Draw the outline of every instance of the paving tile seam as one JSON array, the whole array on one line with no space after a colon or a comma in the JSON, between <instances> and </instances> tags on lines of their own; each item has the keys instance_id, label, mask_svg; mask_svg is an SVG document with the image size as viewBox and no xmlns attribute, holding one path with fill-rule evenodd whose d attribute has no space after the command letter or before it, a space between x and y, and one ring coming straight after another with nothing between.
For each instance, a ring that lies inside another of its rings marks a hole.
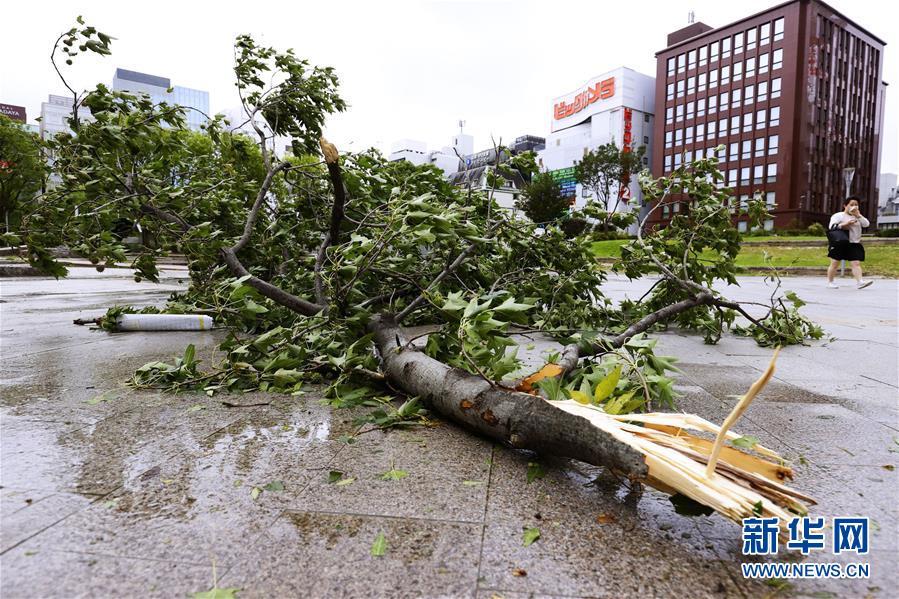
<instances>
[{"instance_id":1,"label":"paving tile seam","mask_svg":"<svg viewBox=\"0 0 899 599\"><path fill-rule=\"evenodd\" d=\"M25 543L73 516L89 509L95 505L102 499L110 495L121 487L120 486L107 493L95 495L93 500L89 503L81 508L75 510L63 517L42 528L11 546L4 550L0 551L0 555L3 555Z\"/></svg>"},{"instance_id":2,"label":"paving tile seam","mask_svg":"<svg viewBox=\"0 0 899 599\"><path fill-rule=\"evenodd\" d=\"M490 463L488 470L487 482L487 486L485 494L484 507L484 511L482 516L480 545L478 557L477 574L475 581L475 597L480 590L481 571L484 558L484 550L487 525L487 515L489 507L490 497L490 493L496 448L496 444L491 444Z\"/></svg>"},{"instance_id":3,"label":"paving tile seam","mask_svg":"<svg viewBox=\"0 0 899 599\"><path fill-rule=\"evenodd\" d=\"M860 377L894 388L899 389L899 385L891 383L862 374Z\"/></svg>"},{"instance_id":4,"label":"paving tile seam","mask_svg":"<svg viewBox=\"0 0 899 599\"><path fill-rule=\"evenodd\" d=\"M96 556L127 560L143 561L147 562L178 565L196 567L207 567L211 570L213 566L208 562L199 563L201 562L171 560L114 553L87 551L53 549L37 548L36 551L40 553L50 553L68 555ZM220 566L224 566L216 561L215 567L217 571ZM228 569L234 567L234 564L226 564Z\"/></svg>"},{"instance_id":5,"label":"paving tile seam","mask_svg":"<svg viewBox=\"0 0 899 599\"><path fill-rule=\"evenodd\" d=\"M365 518L373 518L411 522L450 524L456 524L469 526L474 525L483 525L483 523L476 520L459 520L439 518L430 518L418 516L402 516L370 513L347 511L313 510L286 508L283 514L302 514L332 516L347 516Z\"/></svg>"}]
</instances>

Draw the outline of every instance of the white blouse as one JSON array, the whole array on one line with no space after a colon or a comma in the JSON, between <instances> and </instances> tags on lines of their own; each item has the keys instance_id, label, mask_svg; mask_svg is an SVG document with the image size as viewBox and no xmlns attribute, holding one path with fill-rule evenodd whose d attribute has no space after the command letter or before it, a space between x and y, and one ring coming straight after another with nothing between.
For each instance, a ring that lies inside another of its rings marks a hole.
<instances>
[{"instance_id":1,"label":"white blouse","mask_svg":"<svg viewBox=\"0 0 899 599\"><path fill-rule=\"evenodd\" d=\"M862 228L870 225L869 221L864 216L859 216L856 223L852 224L846 229L849 234L849 239L850 243L860 243L861 240ZM830 220L829 228L833 228L836 225L847 223L855 217L843 211L833 214Z\"/></svg>"}]
</instances>

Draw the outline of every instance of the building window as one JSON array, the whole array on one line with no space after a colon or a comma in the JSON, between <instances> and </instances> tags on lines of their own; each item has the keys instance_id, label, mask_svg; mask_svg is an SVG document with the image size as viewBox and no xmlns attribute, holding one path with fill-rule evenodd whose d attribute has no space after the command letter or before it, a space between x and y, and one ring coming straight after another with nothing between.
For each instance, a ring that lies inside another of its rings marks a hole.
<instances>
[{"instance_id":1,"label":"building window","mask_svg":"<svg viewBox=\"0 0 899 599\"><path fill-rule=\"evenodd\" d=\"M741 32L734 35L733 51L734 55L742 53L743 49L744 39L744 34Z\"/></svg>"},{"instance_id":2,"label":"building window","mask_svg":"<svg viewBox=\"0 0 899 599\"><path fill-rule=\"evenodd\" d=\"M707 77L708 77L707 73L700 73L697 77L697 91L700 92L706 91L707 87Z\"/></svg>"},{"instance_id":3,"label":"building window","mask_svg":"<svg viewBox=\"0 0 899 599\"><path fill-rule=\"evenodd\" d=\"M727 132L727 118L723 118L718 121L718 137L722 137L726 136Z\"/></svg>"},{"instance_id":4,"label":"building window","mask_svg":"<svg viewBox=\"0 0 899 599\"><path fill-rule=\"evenodd\" d=\"M751 104L754 102L755 89L755 85L749 85L744 88L744 106Z\"/></svg>"},{"instance_id":5,"label":"building window","mask_svg":"<svg viewBox=\"0 0 899 599\"><path fill-rule=\"evenodd\" d=\"M759 45L761 46L770 43L771 27L771 23L765 23L760 26L760 40Z\"/></svg>"},{"instance_id":6,"label":"building window","mask_svg":"<svg viewBox=\"0 0 899 599\"><path fill-rule=\"evenodd\" d=\"M737 223L737 228L739 233L745 233L747 230L747 222L743 221L741 221Z\"/></svg>"},{"instance_id":7,"label":"building window","mask_svg":"<svg viewBox=\"0 0 899 599\"><path fill-rule=\"evenodd\" d=\"M754 156L758 158L759 157L764 157L765 153L764 145L765 141L764 137L760 137L755 139L755 147Z\"/></svg>"},{"instance_id":8,"label":"building window","mask_svg":"<svg viewBox=\"0 0 899 599\"><path fill-rule=\"evenodd\" d=\"M750 112L743 115L743 132L748 133L752 131L753 118L753 114L754 113Z\"/></svg>"},{"instance_id":9,"label":"building window","mask_svg":"<svg viewBox=\"0 0 899 599\"><path fill-rule=\"evenodd\" d=\"M701 98L696 101L696 117L704 117L706 114L706 102L707 102L706 98Z\"/></svg>"},{"instance_id":10,"label":"building window","mask_svg":"<svg viewBox=\"0 0 899 599\"><path fill-rule=\"evenodd\" d=\"M709 89L717 87L718 83L718 69L712 69L709 73Z\"/></svg>"},{"instance_id":11,"label":"building window","mask_svg":"<svg viewBox=\"0 0 899 599\"><path fill-rule=\"evenodd\" d=\"M764 129L766 126L767 109L761 109L756 112L756 129Z\"/></svg>"},{"instance_id":12,"label":"building window","mask_svg":"<svg viewBox=\"0 0 899 599\"><path fill-rule=\"evenodd\" d=\"M730 123L730 134L733 135L739 133L740 125L740 119L739 115L731 116Z\"/></svg>"},{"instance_id":13,"label":"building window","mask_svg":"<svg viewBox=\"0 0 899 599\"><path fill-rule=\"evenodd\" d=\"M696 134L695 139L697 143L705 141L705 124L696 124Z\"/></svg>"},{"instance_id":14,"label":"building window","mask_svg":"<svg viewBox=\"0 0 899 599\"><path fill-rule=\"evenodd\" d=\"M746 67L746 72L745 74L747 78L755 76L756 62L756 57L751 57L746 59L745 63Z\"/></svg>"},{"instance_id":15,"label":"building window","mask_svg":"<svg viewBox=\"0 0 899 599\"><path fill-rule=\"evenodd\" d=\"M746 51L752 50L756 48L757 38L757 34L758 32L756 28L753 28L746 31Z\"/></svg>"},{"instance_id":16,"label":"building window","mask_svg":"<svg viewBox=\"0 0 899 599\"><path fill-rule=\"evenodd\" d=\"M716 123L715 121L711 121L707 123L707 131L709 140L714 139L716 132Z\"/></svg>"},{"instance_id":17,"label":"building window","mask_svg":"<svg viewBox=\"0 0 899 599\"><path fill-rule=\"evenodd\" d=\"M708 113L713 114L717 112L717 96L708 96Z\"/></svg>"},{"instance_id":18,"label":"building window","mask_svg":"<svg viewBox=\"0 0 899 599\"><path fill-rule=\"evenodd\" d=\"M686 59L685 54L680 54L678 57L678 73L684 73L686 69Z\"/></svg>"},{"instance_id":19,"label":"building window","mask_svg":"<svg viewBox=\"0 0 899 599\"><path fill-rule=\"evenodd\" d=\"M776 70L783 67L783 49L777 49L773 51L772 66L772 70Z\"/></svg>"},{"instance_id":20,"label":"building window","mask_svg":"<svg viewBox=\"0 0 899 599\"><path fill-rule=\"evenodd\" d=\"M665 136L665 149L673 147L673 131L666 131Z\"/></svg>"},{"instance_id":21,"label":"building window","mask_svg":"<svg viewBox=\"0 0 899 599\"><path fill-rule=\"evenodd\" d=\"M753 167L753 185L759 185L763 183L763 175L764 167L761 165L757 165Z\"/></svg>"},{"instance_id":22,"label":"building window","mask_svg":"<svg viewBox=\"0 0 899 599\"><path fill-rule=\"evenodd\" d=\"M648 114L644 114L644 122L649 123L650 121L650 115Z\"/></svg>"},{"instance_id":23,"label":"building window","mask_svg":"<svg viewBox=\"0 0 899 599\"><path fill-rule=\"evenodd\" d=\"M752 140L743 140L742 143L741 159L746 160L750 159L752 154Z\"/></svg>"},{"instance_id":24,"label":"building window","mask_svg":"<svg viewBox=\"0 0 899 599\"><path fill-rule=\"evenodd\" d=\"M733 64L733 81L738 81L742 80L743 74L743 62L737 62Z\"/></svg>"},{"instance_id":25,"label":"building window","mask_svg":"<svg viewBox=\"0 0 899 599\"><path fill-rule=\"evenodd\" d=\"M737 169L730 169L728 172L728 186L732 188L737 186L738 181L737 180L737 173L738 173Z\"/></svg>"},{"instance_id":26,"label":"building window","mask_svg":"<svg viewBox=\"0 0 899 599\"><path fill-rule=\"evenodd\" d=\"M672 204L672 211L675 215L676 214L680 212L681 204L678 202Z\"/></svg>"},{"instance_id":27,"label":"building window","mask_svg":"<svg viewBox=\"0 0 899 599\"><path fill-rule=\"evenodd\" d=\"M750 183L750 167L744 167L740 169L740 186L748 186Z\"/></svg>"},{"instance_id":28,"label":"building window","mask_svg":"<svg viewBox=\"0 0 899 599\"><path fill-rule=\"evenodd\" d=\"M677 97L679 98L683 96L684 94L685 85L685 81L684 80L680 80L678 81L677 82Z\"/></svg>"},{"instance_id":29,"label":"building window","mask_svg":"<svg viewBox=\"0 0 899 599\"><path fill-rule=\"evenodd\" d=\"M687 95L695 94L696 89L696 76L691 76L687 78Z\"/></svg>"},{"instance_id":30,"label":"building window","mask_svg":"<svg viewBox=\"0 0 899 599\"><path fill-rule=\"evenodd\" d=\"M739 145L736 141L729 144L729 161L734 162L738 160L739 154Z\"/></svg>"},{"instance_id":31,"label":"building window","mask_svg":"<svg viewBox=\"0 0 899 599\"><path fill-rule=\"evenodd\" d=\"M766 219L763 224L764 230L769 231L773 231L774 227L774 220L772 219Z\"/></svg>"},{"instance_id":32,"label":"building window","mask_svg":"<svg viewBox=\"0 0 899 599\"><path fill-rule=\"evenodd\" d=\"M649 137L647 136L643 136L643 144L648 144L649 142Z\"/></svg>"},{"instance_id":33,"label":"building window","mask_svg":"<svg viewBox=\"0 0 899 599\"><path fill-rule=\"evenodd\" d=\"M675 155L674 153L674 167L675 169L680 168L680 167L682 163L682 156L680 153L676 153Z\"/></svg>"},{"instance_id":34,"label":"building window","mask_svg":"<svg viewBox=\"0 0 899 599\"><path fill-rule=\"evenodd\" d=\"M763 81L758 83L758 90L757 101L761 103L767 101L768 95L768 81Z\"/></svg>"},{"instance_id":35,"label":"building window","mask_svg":"<svg viewBox=\"0 0 899 599\"><path fill-rule=\"evenodd\" d=\"M758 72L760 75L768 72L769 70L770 56L767 52L758 56Z\"/></svg>"},{"instance_id":36,"label":"building window","mask_svg":"<svg viewBox=\"0 0 899 599\"><path fill-rule=\"evenodd\" d=\"M675 130L675 146L679 146L682 145L683 141L683 130L684 129L680 128Z\"/></svg>"},{"instance_id":37,"label":"building window","mask_svg":"<svg viewBox=\"0 0 899 599\"><path fill-rule=\"evenodd\" d=\"M693 152L689 150L688 150L684 152L684 163L687 164L693 161Z\"/></svg>"},{"instance_id":38,"label":"building window","mask_svg":"<svg viewBox=\"0 0 899 599\"><path fill-rule=\"evenodd\" d=\"M694 127L692 126L688 126L687 128L686 126L685 144L689 144L693 143L694 135Z\"/></svg>"},{"instance_id":39,"label":"building window","mask_svg":"<svg viewBox=\"0 0 899 599\"><path fill-rule=\"evenodd\" d=\"M767 182L770 183L776 182L777 178L777 167L776 163L769 163L767 166Z\"/></svg>"},{"instance_id":40,"label":"building window","mask_svg":"<svg viewBox=\"0 0 899 599\"><path fill-rule=\"evenodd\" d=\"M721 73L720 82L723 86L730 83L730 65L725 65L721 67Z\"/></svg>"},{"instance_id":41,"label":"building window","mask_svg":"<svg viewBox=\"0 0 899 599\"><path fill-rule=\"evenodd\" d=\"M674 108L672 107L667 107L666 110L666 118L665 123L668 124L672 124L674 120Z\"/></svg>"},{"instance_id":42,"label":"building window","mask_svg":"<svg viewBox=\"0 0 899 599\"><path fill-rule=\"evenodd\" d=\"M670 100L674 98L674 91L675 87L674 83L668 83L666 89L666 100Z\"/></svg>"},{"instance_id":43,"label":"building window","mask_svg":"<svg viewBox=\"0 0 899 599\"><path fill-rule=\"evenodd\" d=\"M723 145L723 144L716 148L716 156L719 160L724 161L725 157L725 149Z\"/></svg>"},{"instance_id":44,"label":"building window","mask_svg":"<svg viewBox=\"0 0 899 599\"><path fill-rule=\"evenodd\" d=\"M669 216L670 209L668 204L664 204L662 207L662 214L663 218L668 218Z\"/></svg>"},{"instance_id":45,"label":"building window","mask_svg":"<svg viewBox=\"0 0 899 599\"><path fill-rule=\"evenodd\" d=\"M718 60L719 52L719 42L715 41L710 44L710 61L713 62Z\"/></svg>"},{"instance_id":46,"label":"building window","mask_svg":"<svg viewBox=\"0 0 899 599\"><path fill-rule=\"evenodd\" d=\"M781 95L782 78L776 78L772 80L771 98L774 99L779 98Z\"/></svg>"},{"instance_id":47,"label":"building window","mask_svg":"<svg viewBox=\"0 0 899 599\"><path fill-rule=\"evenodd\" d=\"M780 118L780 107L772 107L770 110L770 115L769 126L772 127L779 126Z\"/></svg>"},{"instance_id":48,"label":"building window","mask_svg":"<svg viewBox=\"0 0 899 599\"><path fill-rule=\"evenodd\" d=\"M703 46L699 48L699 66L701 67L707 65L708 61L708 46Z\"/></svg>"},{"instance_id":49,"label":"building window","mask_svg":"<svg viewBox=\"0 0 899 599\"><path fill-rule=\"evenodd\" d=\"M737 108L740 106L742 98L742 90L738 88L731 91L731 108Z\"/></svg>"},{"instance_id":50,"label":"building window","mask_svg":"<svg viewBox=\"0 0 899 599\"><path fill-rule=\"evenodd\" d=\"M690 120L695 117L695 101L691 101L686 104L686 119Z\"/></svg>"},{"instance_id":51,"label":"building window","mask_svg":"<svg viewBox=\"0 0 899 599\"><path fill-rule=\"evenodd\" d=\"M768 137L768 155L776 155L778 151L779 147L779 135L773 135Z\"/></svg>"},{"instance_id":52,"label":"building window","mask_svg":"<svg viewBox=\"0 0 899 599\"><path fill-rule=\"evenodd\" d=\"M697 52L695 49L688 52L688 70L692 70L696 67L697 57Z\"/></svg>"},{"instance_id":53,"label":"building window","mask_svg":"<svg viewBox=\"0 0 899 599\"><path fill-rule=\"evenodd\" d=\"M721 41L721 58L724 59L731 57L731 40L729 36Z\"/></svg>"},{"instance_id":54,"label":"building window","mask_svg":"<svg viewBox=\"0 0 899 599\"><path fill-rule=\"evenodd\" d=\"M670 76L675 74L676 70L676 60L675 56L667 59L667 74Z\"/></svg>"},{"instance_id":55,"label":"building window","mask_svg":"<svg viewBox=\"0 0 899 599\"><path fill-rule=\"evenodd\" d=\"M676 121L679 122L683 120L684 112L684 106L683 104L680 104L676 105Z\"/></svg>"},{"instance_id":56,"label":"building window","mask_svg":"<svg viewBox=\"0 0 899 599\"><path fill-rule=\"evenodd\" d=\"M665 167L664 166L666 172L673 170L672 169L672 155L665 155L665 163L664 161Z\"/></svg>"},{"instance_id":57,"label":"building window","mask_svg":"<svg viewBox=\"0 0 899 599\"><path fill-rule=\"evenodd\" d=\"M766 205L770 208L776 206L776 196L775 192L771 191L766 193Z\"/></svg>"},{"instance_id":58,"label":"building window","mask_svg":"<svg viewBox=\"0 0 899 599\"><path fill-rule=\"evenodd\" d=\"M719 104L722 111L726 110L728 106L730 96L729 92L722 92L719 96Z\"/></svg>"},{"instance_id":59,"label":"building window","mask_svg":"<svg viewBox=\"0 0 899 599\"><path fill-rule=\"evenodd\" d=\"M774 41L778 41L783 39L784 35L784 18L782 17L774 21Z\"/></svg>"}]
</instances>

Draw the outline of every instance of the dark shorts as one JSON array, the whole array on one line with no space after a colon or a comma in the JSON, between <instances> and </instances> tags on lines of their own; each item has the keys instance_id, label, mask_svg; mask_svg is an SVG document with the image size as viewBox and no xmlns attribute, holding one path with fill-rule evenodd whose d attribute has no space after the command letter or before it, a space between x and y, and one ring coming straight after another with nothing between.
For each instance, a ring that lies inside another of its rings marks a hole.
<instances>
[{"instance_id":1,"label":"dark shorts","mask_svg":"<svg viewBox=\"0 0 899 599\"><path fill-rule=\"evenodd\" d=\"M865 251L862 243L843 243L841 244L831 244L828 249L828 257L835 260L858 261L865 261Z\"/></svg>"}]
</instances>

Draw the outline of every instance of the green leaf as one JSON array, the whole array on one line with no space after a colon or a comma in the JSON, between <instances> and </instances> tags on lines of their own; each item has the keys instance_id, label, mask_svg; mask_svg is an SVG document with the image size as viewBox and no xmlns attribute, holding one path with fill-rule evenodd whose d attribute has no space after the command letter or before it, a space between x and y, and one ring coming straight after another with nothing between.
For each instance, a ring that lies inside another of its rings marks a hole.
<instances>
[{"instance_id":1,"label":"green leaf","mask_svg":"<svg viewBox=\"0 0 899 599\"><path fill-rule=\"evenodd\" d=\"M614 390L616 388L620 378L622 367L620 364L613 369L611 373L602 380L597 386L594 392L594 402L599 403L606 399Z\"/></svg>"},{"instance_id":2,"label":"green leaf","mask_svg":"<svg viewBox=\"0 0 899 599\"><path fill-rule=\"evenodd\" d=\"M544 478L545 474L545 471L541 464L537 462L529 462L527 472L527 483L530 484L535 480Z\"/></svg>"},{"instance_id":3,"label":"green leaf","mask_svg":"<svg viewBox=\"0 0 899 599\"><path fill-rule=\"evenodd\" d=\"M328 483L331 484L335 483L339 481L343 478L344 474L343 472L335 470L330 470L328 477Z\"/></svg>"},{"instance_id":4,"label":"green leaf","mask_svg":"<svg viewBox=\"0 0 899 599\"><path fill-rule=\"evenodd\" d=\"M530 528L525 530L523 534L523 546L528 547L539 539L541 535L539 528Z\"/></svg>"},{"instance_id":5,"label":"green leaf","mask_svg":"<svg viewBox=\"0 0 899 599\"><path fill-rule=\"evenodd\" d=\"M387 548L387 541L383 533L378 533L372 545L370 550L371 556L375 557L379 557L383 556L386 552Z\"/></svg>"},{"instance_id":6,"label":"green leaf","mask_svg":"<svg viewBox=\"0 0 899 599\"><path fill-rule=\"evenodd\" d=\"M567 394L574 400L579 403L587 405L591 404L590 397L582 391L574 390L566 390Z\"/></svg>"},{"instance_id":7,"label":"green leaf","mask_svg":"<svg viewBox=\"0 0 899 599\"><path fill-rule=\"evenodd\" d=\"M273 491L275 492L282 491L285 489L284 485L282 481L276 481L278 480L268 483L262 488L267 491Z\"/></svg>"},{"instance_id":8,"label":"green leaf","mask_svg":"<svg viewBox=\"0 0 899 599\"><path fill-rule=\"evenodd\" d=\"M213 587L213 588L207 591L193 593L189 596L193 599L237 599L237 594L241 589L236 587L222 588Z\"/></svg>"},{"instance_id":9,"label":"green leaf","mask_svg":"<svg viewBox=\"0 0 899 599\"><path fill-rule=\"evenodd\" d=\"M398 481L408 476L408 472L401 470L396 469L392 469L389 471L384 473L381 477L382 480L389 480Z\"/></svg>"},{"instance_id":10,"label":"green leaf","mask_svg":"<svg viewBox=\"0 0 899 599\"><path fill-rule=\"evenodd\" d=\"M759 443L759 439L755 437L746 435L748 436L742 436L738 438L731 441L731 443L733 446L745 449L752 449L755 445Z\"/></svg>"},{"instance_id":11,"label":"green leaf","mask_svg":"<svg viewBox=\"0 0 899 599\"><path fill-rule=\"evenodd\" d=\"M342 487L342 486L346 486L351 484L355 481L355 477L348 477L340 480L335 483L335 486Z\"/></svg>"},{"instance_id":12,"label":"green leaf","mask_svg":"<svg viewBox=\"0 0 899 599\"><path fill-rule=\"evenodd\" d=\"M763 513L763 504L761 500L758 500L753 506L753 513L758 516L761 516Z\"/></svg>"},{"instance_id":13,"label":"green leaf","mask_svg":"<svg viewBox=\"0 0 899 599\"><path fill-rule=\"evenodd\" d=\"M254 501L258 499L262 492L261 488L253 486L251 490L251 497Z\"/></svg>"},{"instance_id":14,"label":"green leaf","mask_svg":"<svg viewBox=\"0 0 899 599\"><path fill-rule=\"evenodd\" d=\"M201 410L205 410L206 406L199 404L195 404L190 407L187 410L188 413L196 412Z\"/></svg>"}]
</instances>

